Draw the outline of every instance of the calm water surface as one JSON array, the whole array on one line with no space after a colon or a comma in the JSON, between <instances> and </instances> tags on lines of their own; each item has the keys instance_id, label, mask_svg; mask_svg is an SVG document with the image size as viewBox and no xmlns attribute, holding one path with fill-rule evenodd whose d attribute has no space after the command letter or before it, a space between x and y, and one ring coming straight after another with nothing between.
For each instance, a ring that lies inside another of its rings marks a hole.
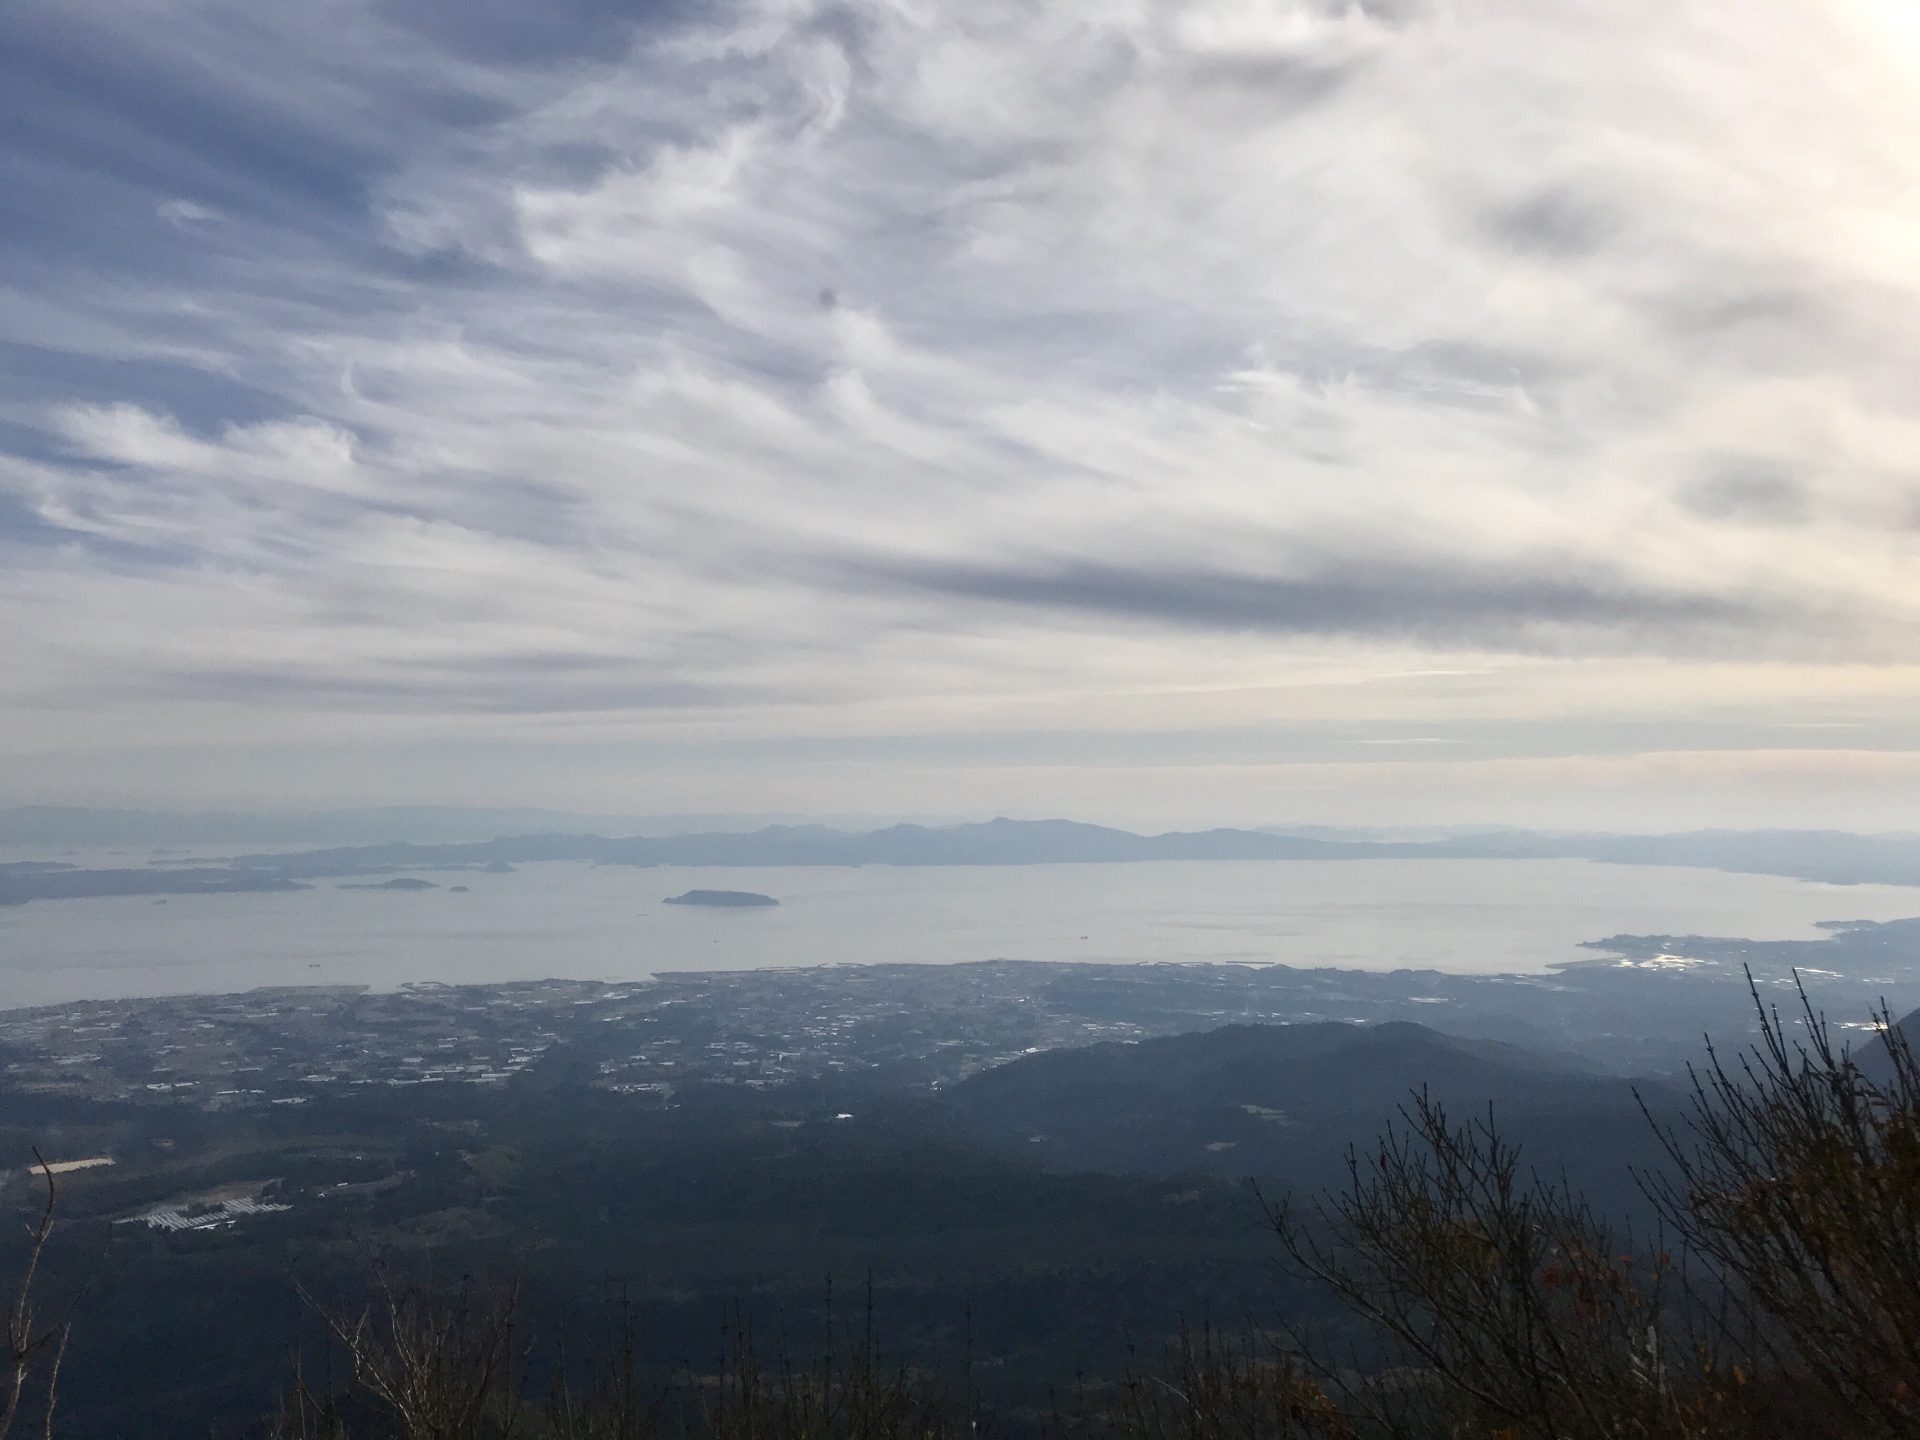
<instances>
[{"instance_id":1,"label":"calm water surface","mask_svg":"<svg viewBox=\"0 0 1920 1440\"><path fill-rule=\"evenodd\" d=\"M341 891L332 882L291 894L41 901L0 910L0 1007L163 994L228 992L268 984L358 983L387 988L411 981L490 982L552 977L626 979L667 971L887 962L943 963L984 959L1244 962L1469 972L1535 971L1582 955L1578 942L1618 933L1738 935L1766 939L1813 938L1817 920L1920 916L1920 888L1830 885L1759 876L1571 861L1384 861L1224 862L925 868L641 869L534 864L510 875L427 873L441 885L468 884L470 893ZM734 912L662 905L662 898L695 887L762 891L783 901L779 909Z\"/></svg>"}]
</instances>

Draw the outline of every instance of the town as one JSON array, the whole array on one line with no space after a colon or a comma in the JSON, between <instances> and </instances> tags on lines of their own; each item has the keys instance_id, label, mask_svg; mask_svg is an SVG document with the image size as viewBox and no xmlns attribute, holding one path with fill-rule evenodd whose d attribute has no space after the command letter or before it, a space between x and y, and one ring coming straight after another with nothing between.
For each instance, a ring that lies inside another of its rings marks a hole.
<instances>
[{"instance_id":1,"label":"town","mask_svg":"<svg viewBox=\"0 0 1920 1440\"><path fill-rule=\"evenodd\" d=\"M795 1082L865 1075L903 1089L935 1090L983 1068L1039 1050L1251 1022L1411 1020L1576 1051L1617 1074L1657 1073L1684 1062L1704 1030L1742 1022L1742 971L1773 987L1807 976L1842 1020L1862 1021L1890 983L1903 984L1907 926L1836 927L1820 942L1774 942L1621 936L1599 943L1602 957L1546 975L1475 975L1203 964L1116 965L999 961L946 966L880 965L665 974L640 982L561 980L470 986L410 984L388 992L345 986L263 988L232 995L103 1001L0 1012L0 1100L9 1109L62 1099L208 1111L298 1107L324 1094L437 1086L501 1087L563 1056L573 1078L610 1092L667 1102L690 1086L771 1089ZM1848 980L1814 961L1855 971Z\"/></svg>"}]
</instances>

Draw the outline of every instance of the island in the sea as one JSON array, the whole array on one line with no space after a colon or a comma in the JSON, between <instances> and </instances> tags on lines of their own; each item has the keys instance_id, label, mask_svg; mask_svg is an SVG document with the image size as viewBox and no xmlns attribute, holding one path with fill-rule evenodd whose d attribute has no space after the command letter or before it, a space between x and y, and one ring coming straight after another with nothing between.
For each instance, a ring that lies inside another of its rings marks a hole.
<instances>
[{"instance_id":1,"label":"island in the sea","mask_svg":"<svg viewBox=\"0 0 1920 1440\"><path fill-rule=\"evenodd\" d=\"M692 889L678 896L665 898L665 904L700 906L722 908L748 908L777 906L779 901L767 895L751 892L724 890Z\"/></svg>"},{"instance_id":2,"label":"island in the sea","mask_svg":"<svg viewBox=\"0 0 1920 1440\"><path fill-rule=\"evenodd\" d=\"M386 881L375 883L344 883L337 887L343 890L405 891L409 892L435 890L441 888L435 883L411 877L397 877Z\"/></svg>"}]
</instances>

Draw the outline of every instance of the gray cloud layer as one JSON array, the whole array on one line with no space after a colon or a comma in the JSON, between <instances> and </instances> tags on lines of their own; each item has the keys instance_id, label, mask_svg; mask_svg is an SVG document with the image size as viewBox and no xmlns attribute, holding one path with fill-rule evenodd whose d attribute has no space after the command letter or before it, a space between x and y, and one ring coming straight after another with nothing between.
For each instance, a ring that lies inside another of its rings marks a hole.
<instances>
[{"instance_id":1,"label":"gray cloud layer","mask_svg":"<svg viewBox=\"0 0 1920 1440\"><path fill-rule=\"evenodd\" d=\"M1665 650L1712 643L1726 644L1765 630L1773 618L1752 606L1712 595L1667 591L1623 581L1575 578L1560 567L1516 568L1510 572L1448 570L1379 553L1306 575L1269 575L1072 561L1020 566L941 562L878 563L853 567L858 577L955 599L1200 630L1291 636L1389 638L1445 648L1505 648L1548 651Z\"/></svg>"},{"instance_id":2,"label":"gray cloud layer","mask_svg":"<svg viewBox=\"0 0 1920 1440\"><path fill-rule=\"evenodd\" d=\"M169 743L302 743L315 710L339 733L515 737L543 718L568 735L919 733L1113 725L1115 693L1197 730L1310 703L1273 692L1285 675L1346 676L1351 718L1379 719L1369 674L1493 664L1505 679L1483 718L1556 711L1568 657L1628 657L1635 703L1698 704L1670 662L1721 660L1752 707L1789 707L1817 664L1874 706L1916 685L1920 294L1915 26L1900 7L1579 0L1563 5L1220 0L1107 8L755 0L700 6L347 0L265 9L236 0L133 0L112 10L16 5L0 68L0 622L13 640L0 684L0 743L75 768L133 735Z\"/></svg>"}]
</instances>

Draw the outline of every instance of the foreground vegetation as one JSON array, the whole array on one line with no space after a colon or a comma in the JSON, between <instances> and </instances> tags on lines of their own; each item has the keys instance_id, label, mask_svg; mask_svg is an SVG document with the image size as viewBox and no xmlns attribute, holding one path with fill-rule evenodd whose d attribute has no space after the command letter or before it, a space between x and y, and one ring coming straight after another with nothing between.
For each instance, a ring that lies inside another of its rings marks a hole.
<instances>
[{"instance_id":1,"label":"foreground vegetation","mask_svg":"<svg viewBox=\"0 0 1920 1440\"><path fill-rule=\"evenodd\" d=\"M379 1267L359 1300L307 1297L320 1348L297 1349L275 1440L831 1440L973 1435L983 1428L1137 1440L1358 1440L1371 1436L1429 1440L1730 1440L1781 1435L1868 1437L1920 1435L1920 1065L1896 1027L1859 1058L1839 1052L1802 997L1802 1013L1787 1020L1763 1008L1758 1045L1695 1073L1690 1109L1677 1121L1648 1115L1669 1163L1639 1177L1655 1223L1640 1236L1617 1230L1566 1184L1532 1174L1491 1115L1459 1118L1426 1094L1411 1099L1400 1126L1351 1160L1346 1184L1305 1206L1280 1201L1268 1213L1283 1253L1365 1323L1361 1330L1293 1326L1187 1330L1166 1355L1137 1356L1107 1385L1061 1377L1050 1414L1013 1419L984 1409L964 1363L956 1385L886 1361L870 1302L851 1334L828 1331L810 1359L761 1345L740 1316L715 1362L652 1383L630 1308L616 1305L597 1332L536 1353L516 1287L440 1286ZM67 1322L39 1314L34 1290L57 1195L53 1175L7 1318L9 1355L0 1382L0 1431L55 1435Z\"/></svg>"}]
</instances>

